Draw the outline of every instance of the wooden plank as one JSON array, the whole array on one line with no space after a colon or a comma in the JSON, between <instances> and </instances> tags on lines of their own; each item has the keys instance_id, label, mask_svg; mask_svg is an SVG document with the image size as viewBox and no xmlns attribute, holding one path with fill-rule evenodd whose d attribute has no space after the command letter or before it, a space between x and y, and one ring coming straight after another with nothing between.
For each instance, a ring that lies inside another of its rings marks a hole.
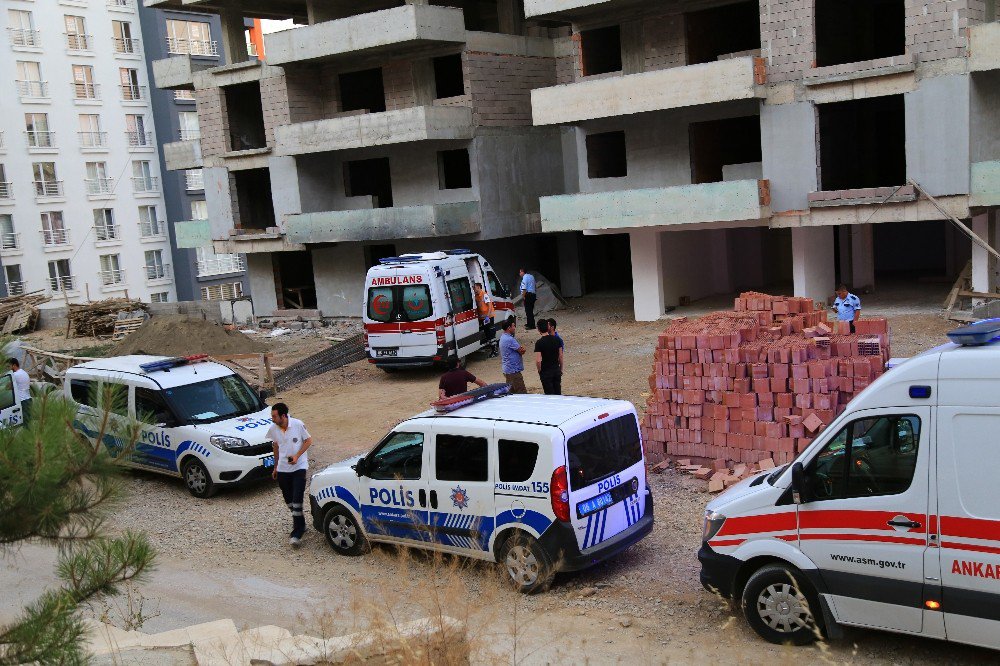
<instances>
[{"instance_id":1,"label":"wooden plank","mask_svg":"<svg viewBox=\"0 0 1000 666\"><path fill-rule=\"evenodd\" d=\"M973 291L963 291L965 290L959 292L959 297L973 298L986 299L1000 299L1000 293L977 292Z\"/></svg>"},{"instance_id":2,"label":"wooden plank","mask_svg":"<svg viewBox=\"0 0 1000 666\"><path fill-rule=\"evenodd\" d=\"M949 311L953 309L958 297L959 292L967 286L967 281L971 279L971 260L969 260L964 267L945 301L944 308Z\"/></svg>"}]
</instances>

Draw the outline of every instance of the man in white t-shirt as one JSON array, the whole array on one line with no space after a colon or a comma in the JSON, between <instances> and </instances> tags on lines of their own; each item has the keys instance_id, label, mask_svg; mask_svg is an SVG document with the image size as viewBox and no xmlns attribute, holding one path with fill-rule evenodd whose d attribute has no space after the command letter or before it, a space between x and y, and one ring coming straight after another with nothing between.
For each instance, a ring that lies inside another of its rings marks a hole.
<instances>
[{"instance_id":1,"label":"man in white t-shirt","mask_svg":"<svg viewBox=\"0 0 1000 666\"><path fill-rule=\"evenodd\" d=\"M293 519L293 527L289 543L295 548L299 547L305 531L305 522L303 510L303 502L308 464L307 452L312 443L311 437L301 420L289 417L287 404L277 403L272 408L272 420L274 424L269 429L267 435L272 441L276 464L272 476L277 480L285 501L291 512Z\"/></svg>"},{"instance_id":2,"label":"man in white t-shirt","mask_svg":"<svg viewBox=\"0 0 1000 666\"><path fill-rule=\"evenodd\" d=\"M20 368L19 361L15 358L10 358L8 362L12 372L12 377L15 395L15 399L21 404L22 421L26 422L28 418L31 404L30 385L30 378L27 372Z\"/></svg>"}]
</instances>

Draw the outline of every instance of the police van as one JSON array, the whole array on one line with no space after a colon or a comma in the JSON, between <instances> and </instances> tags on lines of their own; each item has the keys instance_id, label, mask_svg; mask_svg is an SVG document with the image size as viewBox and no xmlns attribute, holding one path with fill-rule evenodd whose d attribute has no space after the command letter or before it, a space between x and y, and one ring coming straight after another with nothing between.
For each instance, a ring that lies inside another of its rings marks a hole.
<instances>
[{"instance_id":1,"label":"police van","mask_svg":"<svg viewBox=\"0 0 1000 666\"><path fill-rule=\"evenodd\" d=\"M500 282L493 268L485 258L468 250L452 250L444 252L409 254L383 259L366 274L363 319L367 354L370 362L383 369L434 365L453 357L463 358L485 347L496 346L500 329L487 339L481 329L474 292L474 283L481 283L493 302L497 319L502 320L514 312L508 289Z\"/></svg>"},{"instance_id":2,"label":"police van","mask_svg":"<svg viewBox=\"0 0 1000 666\"><path fill-rule=\"evenodd\" d=\"M341 555L359 555L372 541L418 547L501 563L519 590L529 593L546 589L556 572L582 569L617 554L649 534L653 525L653 505L646 481L643 451L634 407L629 402L566 396L511 395L483 401L443 414L428 410L394 427L369 453L330 466L311 478L310 503L313 526L324 533L332 549Z\"/></svg>"},{"instance_id":3,"label":"police van","mask_svg":"<svg viewBox=\"0 0 1000 666\"><path fill-rule=\"evenodd\" d=\"M17 395L13 380L13 375L10 371L0 374L0 428L16 427L24 424L24 416L22 404Z\"/></svg>"},{"instance_id":4,"label":"police van","mask_svg":"<svg viewBox=\"0 0 1000 666\"><path fill-rule=\"evenodd\" d=\"M124 465L182 478L191 494L199 498L211 497L220 486L236 484L270 477L274 466L272 442L265 437L272 423L270 409L259 395L238 375L224 365L208 361L202 356L173 358L160 356L130 355L90 361L67 369L64 380L64 393L79 405L75 427L92 439L98 436L105 405L113 418L138 420L140 426L139 437L131 451L125 451L120 462ZM105 434L105 445L114 452L122 451L125 443ZM121 399L108 403L102 396L103 386L118 394Z\"/></svg>"},{"instance_id":5,"label":"police van","mask_svg":"<svg viewBox=\"0 0 1000 666\"><path fill-rule=\"evenodd\" d=\"M741 482L708 504L700 553L702 584L740 601L748 623L764 638L772 642L803 644L815 639L818 629L837 636L839 624L878 629L1000 649L1000 503L997 496L1000 448L1000 321L989 321L949 333L952 342L900 363L860 393L793 463Z\"/></svg>"}]
</instances>

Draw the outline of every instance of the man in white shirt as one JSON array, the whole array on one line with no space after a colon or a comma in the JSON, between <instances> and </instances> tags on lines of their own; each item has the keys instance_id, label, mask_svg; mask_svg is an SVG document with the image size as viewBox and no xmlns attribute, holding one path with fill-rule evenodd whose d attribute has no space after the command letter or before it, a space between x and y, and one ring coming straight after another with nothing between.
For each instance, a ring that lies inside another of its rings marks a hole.
<instances>
[{"instance_id":1,"label":"man in white shirt","mask_svg":"<svg viewBox=\"0 0 1000 666\"><path fill-rule=\"evenodd\" d=\"M8 362L12 372L12 377L15 395L15 399L21 404L22 421L26 422L28 418L31 404L30 383L30 378L27 372L20 368L19 361L15 358L10 358Z\"/></svg>"},{"instance_id":2,"label":"man in white shirt","mask_svg":"<svg viewBox=\"0 0 1000 666\"><path fill-rule=\"evenodd\" d=\"M293 527L289 542L294 548L298 548L305 531L305 522L303 510L303 502L308 464L307 452L312 443L311 437L301 420L289 417L287 404L277 403L272 408L272 420L274 424L269 429L267 435L272 441L275 460L275 467L271 477L277 480L285 501L293 517Z\"/></svg>"}]
</instances>

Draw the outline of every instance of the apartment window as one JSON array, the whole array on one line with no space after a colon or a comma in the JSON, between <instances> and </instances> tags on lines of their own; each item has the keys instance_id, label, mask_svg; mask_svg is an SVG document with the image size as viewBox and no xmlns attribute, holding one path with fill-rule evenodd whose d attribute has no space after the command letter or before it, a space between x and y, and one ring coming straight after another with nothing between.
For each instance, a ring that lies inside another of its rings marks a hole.
<instances>
[{"instance_id":1,"label":"apartment window","mask_svg":"<svg viewBox=\"0 0 1000 666\"><path fill-rule=\"evenodd\" d=\"M101 278L103 286L112 286L124 283L124 273L120 267L120 260L118 254L110 254L108 255L100 255L99 258L101 270Z\"/></svg>"},{"instance_id":2,"label":"apartment window","mask_svg":"<svg viewBox=\"0 0 1000 666\"><path fill-rule=\"evenodd\" d=\"M168 302L169 296L169 292L155 292L150 294L150 303L164 303Z\"/></svg>"},{"instance_id":3,"label":"apartment window","mask_svg":"<svg viewBox=\"0 0 1000 666\"><path fill-rule=\"evenodd\" d=\"M693 184L721 182L725 179L725 166L735 165L758 164L762 159L759 116L754 115L693 123L689 124L689 146L692 180Z\"/></svg>"},{"instance_id":4,"label":"apartment window","mask_svg":"<svg viewBox=\"0 0 1000 666\"><path fill-rule=\"evenodd\" d=\"M211 246L196 248L197 268L197 275L200 277L225 274L244 271L244 267L242 257L238 254L216 254Z\"/></svg>"},{"instance_id":5,"label":"apartment window","mask_svg":"<svg viewBox=\"0 0 1000 666\"><path fill-rule=\"evenodd\" d=\"M51 291L72 291L74 288L74 279L71 273L70 267L70 263L68 259L48 261L48 268L50 285Z\"/></svg>"},{"instance_id":6,"label":"apartment window","mask_svg":"<svg viewBox=\"0 0 1000 666\"><path fill-rule=\"evenodd\" d=\"M384 157L364 160L350 161L344 163L345 189L346 197L368 196L372 197L372 208L379 208L392 207L393 203L389 159Z\"/></svg>"},{"instance_id":7,"label":"apartment window","mask_svg":"<svg viewBox=\"0 0 1000 666\"><path fill-rule=\"evenodd\" d=\"M152 175L151 162L143 160L142 161L132 161L132 174L134 191L139 192L153 192L157 191L158 183L158 179Z\"/></svg>"},{"instance_id":8,"label":"apartment window","mask_svg":"<svg viewBox=\"0 0 1000 666\"><path fill-rule=\"evenodd\" d=\"M904 0L815 0L815 13L816 65L820 67L889 57L905 54L905 11Z\"/></svg>"},{"instance_id":9,"label":"apartment window","mask_svg":"<svg viewBox=\"0 0 1000 666\"><path fill-rule=\"evenodd\" d=\"M166 22L168 50L171 54L186 54L200 56L218 56L217 43L211 39L210 25L206 22L168 19Z\"/></svg>"},{"instance_id":10,"label":"apartment window","mask_svg":"<svg viewBox=\"0 0 1000 666\"><path fill-rule=\"evenodd\" d=\"M50 148L55 146L55 133L49 130L47 113L25 113L25 122L27 145L31 148Z\"/></svg>"},{"instance_id":11,"label":"apartment window","mask_svg":"<svg viewBox=\"0 0 1000 666\"><path fill-rule=\"evenodd\" d=\"M13 198L11 183L6 178L5 168L3 164L0 164L0 200L8 200Z\"/></svg>"},{"instance_id":12,"label":"apartment window","mask_svg":"<svg viewBox=\"0 0 1000 666\"><path fill-rule=\"evenodd\" d=\"M93 211L95 233L97 241L111 241L116 240L120 237L115 222L113 209L109 208L101 208Z\"/></svg>"},{"instance_id":13,"label":"apartment window","mask_svg":"<svg viewBox=\"0 0 1000 666\"><path fill-rule=\"evenodd\" d=\"M145 266L147 278L151 280L166 278L166 267L163 261L161 250L149 250L144 252L145 260Z\"/></svg>"},{"instance_id":14,"label":"apartment window","mask_svg":"<svg viewBox=\"0 0 1000 666\"><path fill-rule=\"evenodd\" d=\"M16 84L19 96L26 97L46 97L48 94L47 83L42 80L41 67L40 63L35 61L17 61L16 65L17 77Z\"/></svg>"},{"instance_id":15,"label":"apartment window","mask_svg":"<svg viewBox=\"0 0 1000 666\"><path fill-rule=\"evenodd\" d=\"M139 40L132 37L131 23L127 21L112 20L113 34L113 41L115 52L122 54L137 54L139 49L138 44Z\"/></svg>"},{"instance_id":16,"label":"apartment window","mask_svg":"<svg viewBox=\"0 0 1000 666\"><path fill-rule=\"evenodd\" d=\"M111 180L108 176L107 166L105 162L88 162L85 164L86 176L87 193L91 195L104 194L110 194L112 191L112 185Z\"/></svg>"},{"instance_id":17,"label":"apartment window","mask_svg":"<svg viewBox=\"0 0 1000 666\"><path fill-rule=\"evenodd\" d=\"M86 27L85 18L81 16L65 15L64 18L65 34L67 39L67 47L71 50L90 50L90 37L86 31Z\"/></svg>"},{"instance_id":18,"label":"apartment window","mask_svg":"<svg viewBox=\"0 0 1000 666\"><path fill-rule=\"evenodd\" d=\"M179 137L181 141L195 140L200 139L200 127L197 112L178 112L179 128Z\"/></svg>"},{"instance_id":19,"label":"apartment window","mask_svg":"<svg viewBox=\"0 0 1000 666\"><path fill-rule=\"evenodd\" d=\"M138 206L138 212L140 227L140 233L142 237L151 237L163 235L163 230L158 219L155 206Z\"/></svg>"},{"instance_id":20,"label":"apartment window","mask_svg":"<svg viewBox=\"0 0 1000 666\"><path fill-rule=\"evenodd\" d=\"M199 168L200 169L193 169L185 170L185 187L187 191L192 192L204 190L204 181L203 170Z\"/></svg>"},{"instance_id":21,"label":"apartment window","mask_svg":"<svg viewBox=\"0 0 1000 666\"><path fill-rule=\"evenodd\" d=\"M19 239L14 227L13 215L9 214L0 214L0 249L7 250L17 249L19 246Z\"/></svg>"},{"instance_id":22,"label":"apartment window","mask_svg":"<svg viewBox=\"0 0 1000 666\"><path fill-rule=\"evenodd\" d=\"M41 197L48 196L60 196L62 193L62 184L57 178L55 162L41 162L32 164L36 195Z\"/></svg>"},{"instance_id":23,"label":"apartment window","mask_svg":"<svg viewBox=\"0 0 1000 666\"><path fill-rule=\"evenodd\" d=\"M602 178L623 177L627 176L627 160L625 135L623 131L592 134L586 136L586 146L588 170L588 177L593 179Z\"/></svg>"},{"instance_id":24,"label":"apartment window","mask_svg":"<svg viewBox=\"0 0 1000 666\"><path fill-rule=\"evenodd\" d=\"M174 101L195 101L194 93L190 90L174 90Z\"/></svg>"},{"instance_id":25,"label":"apartment window","mask_svg":"<svg viewBox=\"0 0 1000 666\"><path fill-rule=\"evenodd\" d=\"M25 289L20 265L4 265L4 275L6 283L8 295L13 296L23 294Z\"/></svg>"},{"instance_id":26,"label":"apartment window","mask_svg":"<svg viewBox=\"0 0 1000 666\"><path fill-rule=\"evenodd\" d=\"M829 191L895 186L906 183L905 124L903 94L818 105L820 157L820 181L822 190Z\"/></svg>"},{"instance_id":27,"label":"apartment window","mask_svg":"<svg viewBox=\"0 0 1000 666\"><path fill-rule=\"evenodd\" d=\"M10 39L11 45L17 47L37 47L41 45L38 38L38 33L35 29L32 12L12 9L8 11L8 32Z\"/></svg>"},{"instance_id":28,"label":"apartment window","mask_svg":"<svg viewBox=\"0 0 1000 666\"><path fill-rule=\"evenodd\" d=\"M460 96L465 94L464 78L461 53L447 56L436 57L432 61L435 79L435 90L437 99Z\"/></svg>"},{"instance_id":29,"label":"apartment window","mask_svg":"<svg viewBox=\"0 0 1000 666\"><path fill-rule=\"evenodd\" d=\"M242 283L238 282L201 287L201 292L202 300L210 301L213 300L228 300L243 297Z\"/></svg>"},{"instance_id":30,"label":"apartment window","mask_svg":"<svg viewBox=\"0 0 1000 666\"><path fill-rule=\"evenodd\" d=\"M208 219L207 202L203 200L196 200L191 202L190 206L191 210L192 220L204 220Z\"/></svg>"},{"instance_id":31,"label":"apartment window","mask_svg":"<svg viewBox=\"0 0 1000 666\"><path fill-rule=\"evenodd\" d=\"M386 111L382 69L380 68L339 74L338 78L342 111L364 110L373 113Z\"/></svg>"},{"instance_id":32,"label":"apartment window","mask_svg":"<svg viewBox=\"0 0 1000 666\"><path fill-rule=\"evenodd\" d=\"M147 146L152 146L152 141L151 132L146 131L144 115L139 114L127 114L125 118L126 120L126 136L130 146L134 147Z\"/></svg>"},{"instance_id":33,"label":"apartment window","mask_svg":"<svg viewBox=\"0 0 1000 666\"><path fill-rule=\"evenodd\" d=\"M455 149L457 150L439 151L437 155L438 159L439 189L457 189L470 188L472 185L469 153L467 149Z\"/></svg>"},{"instance_id":34,"label":"apartment window","mask_svg":"<svg viewBox=\"0 0 1000 666\"><path fill-rule=\"evenodd\" d=\"M136 101L144 99L144 87L140 86L138 70L133 68L119 68L120 78L120 83L122 94L122 99L126 101Z\"/></svg>"},{"instance_id":35,"label":"apartment window","mask_svg":"<svg viewBox=\"0 0 1000 666\"><path fill-rule=\"evenodd\" d=\"M73 85L75 99L98 99L99 95L99 87L94 81L93 67L89 65L72 65L73 77Z\"/></svg>"},{"instance_id":36,"label":"apartment window","mask_svg":"<svg viewBox=\"0 0 1000 666\"><path fill-rule=\"evenodd\" d=\"M47 211L40 214L43 242L44 245L59 245L68 243L68 231L65 226L62 211Z\"/></svg>"},{"instance_id":37,"label":"apartment window","mask_svg":"<svg viewBox=\"0 0 1000 666\"><path fill-rule=\"evenodd\" d=\"M683 18L685 30L685 43L687 50L687 64L694 64L718 61L719 56L750 51L759 51L761 47L760 28L760 19L758 1L742 2L686 13Z\"/></svg>"},{"instance_id":38,"label":"apartment window","mask_svg":"<svg viewBox=\"0 0 1000 666\"><path fill-rule=\"evenodd\" d=\"M583 72L585 76L622 71L622 62L620 26L616 25L602 28L580 31L580 45L582 53Z\"/></svg>"}]
</instances>

